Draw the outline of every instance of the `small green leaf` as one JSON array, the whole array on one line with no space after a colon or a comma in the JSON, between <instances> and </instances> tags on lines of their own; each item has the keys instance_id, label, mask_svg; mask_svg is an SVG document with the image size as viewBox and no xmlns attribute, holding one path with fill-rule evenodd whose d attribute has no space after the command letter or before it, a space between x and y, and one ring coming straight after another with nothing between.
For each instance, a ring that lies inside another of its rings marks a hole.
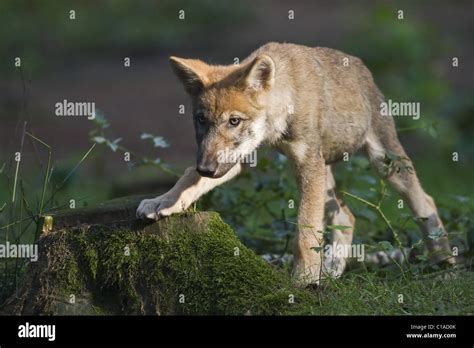
<instances>
[{"instance_id":1,"label":"small green leaf","mask_svg":"<svg viewBox=\"0 0 474 348\"><path fill-rule=\"evenodd\" d=\"M424 217L414 217L415 222L417 220L423 222L428 221L428 218Z\"/></svg>"},{"instance_id":2,"label":"small green leaf","mask_svg":"<svg viewBox=\"0 0 474 348\"><path fill-rule=\"evenodd\" d=\"M436 240L443 236L444 232L442 228L436 228L432 230L431 230L428 236L428 238L433 239L431 240Z\"/></svg>"},{"instance_id":3,"label":"small green leaf","mask_svg":"<svg viewBox=\"0 0 474 348\"><path fill-rule=\"evenodd\" d=\"M101 136L97 136L93 138L94 141L99 144L107 142L107 139Z\"/></svg>"},{"instance_id":4,"label":"small green leaf","mask_svg":"<svg viewBox=\"0 0 474 348\"><path fill-rule=\"evenodd\" d=\"M108 141L107 144L111 149L111 150L115 152L118 148L118 144L122 139L123 138L118 138L116 139L112 142Z\"/></svg>"},{"instance_id":5,"label":"small green leaf","mask_svg":"<svg viewBox=\"0 0 474 348\"><path fill-rule=\"evenodd\" d=\"M400 156L398 156L394 154L387 152L385 155L386 159L390 161L398 161L400 160Z\"/></svg>"},{"instance_id":6,"label":"small green leaf","mask_svg":"<svg viewBox=\"0 0 474 348\"><path fill-rule=\"evenodd\" d=\"M427 261L428 259L429 258L425 255L416 255L416 258L421 261Z\"/></svg>"},{"instance_id":7,"label":"small green leaf","mask_svg":"<svg viewBox=\"0 0 474 348\"><path fill-rule=\"evenodd\" d=\"M412 251L414 249L415 249L423 244L423 241L424 240L420 239L415 243L411 246Z\"/></svg>"},{"instance_id":8,"label":"small green leaf","mask_svg":"<svg viewBox=\"0 0 474 348\"><path fill-rule=\"evenodd\" d=\"M323 246L320 246L316 247L311 247L310 249L314 250L315 251L318 253L324 248Z\"/></svg>"},{"instance_id":9,"label":"small green leaf","mask_svg":"<svg viewBox=\"0 0 474 348\"><path fill-rule=\"evenodd\" d=\"M95 115L94 119L93 117L93 122L103 129L108 128L110 125L103 114L98 110L96 110Z\"/></svg>"},{"instance_id":10,"label":"small green leaf","mask_svg":"<svg viewBox=\"0 0 474 348\"><path fill-rule=\"evenodd\" d=\"M353 228L351 226L339 225L327 225L326 228L332 230L345 230Z\"/></svg>"},{"instance_id":11,"label":"small green leaf","mask_svg":"<svg viewBox=\"0 0 474 348\"><path fill-rule=\"evenodd\" d=\"M438 137L438 132L436 128L432 125L431 125L429 126L428 127L428 132L431 137L436 138Z\"/></svg>"},{"instance_id":12,"label":"small green leaf","mask_svg":"<svg viewBox=\"0 0 474 348\"><path fill-rule=\"evenodd\" d=\"M154 147L159 147L164 148L169 147L169 145L167 141L161 136L156 136L152 134L148 133L142 133L140 137L142 139L152 139L154 144Z\"/></svg>"},{"instance_id":13,"label":"small green leaf","mask_svg":"<svg viewBox=\"0 0 474 348\"><path fill-rule=\"evenodd\" d=\"M382 241L377 244L384 250L387 251L393 250L393 247L391 243L387 241Z\"/></svg>"},{"instance_id":14,"label":"small green leaf","mask_svg":"<svg viewBox=\"0 0 474 348\"><path fill-rule=\"evenodd\" d=\"M169 145L166 140L162 137L161 136L153 137L154 147L159 147L164 148L169 147Z\"/></svg>"}]
</instances>

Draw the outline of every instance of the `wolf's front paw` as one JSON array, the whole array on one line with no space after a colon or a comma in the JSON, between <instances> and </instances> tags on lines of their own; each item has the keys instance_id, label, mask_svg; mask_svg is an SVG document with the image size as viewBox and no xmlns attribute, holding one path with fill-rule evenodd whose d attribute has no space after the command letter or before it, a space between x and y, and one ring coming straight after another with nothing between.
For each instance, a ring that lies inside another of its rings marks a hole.
<instances>
[{"instance_id":1,"label":"wolf's front paw","mask_svg":"<svg viewBox=\"0 0 474 348\"><path fill-rule=\"evenodd\" d=\"M299 286L304 287L310 285L315 285L315 286L319 285L321 276L320 272L321 268L321 265L318 265L306 267L302 265L296 263L293 268L292 277L295 283Z\"/></svg>"},{"instance_id":2,"label":"wolf's front paw","mask_svg":"<svg viewBox=\"0 0 474 348\"><path fill-rule=\"evenodd\" d=\"M323 276L328 276L335 279L341 277L346 267L347 262L345 258L341 257L332 256L324 259L323 272Z\"/></svg>"},{"instance_id":3,"label":"wolf's front paw","mask_svg":"<svg viewBox=\"0 0 474 348\"><path fill-rule=\"evenodd\" d=\"M136 216L143 219L145 218L158 220L161 217L167 216L184 211L186 208L185 204L179 198L175 198L166 194L152 199L146 199L142 201L137 209Z\"/></svg>"}]
</instances>

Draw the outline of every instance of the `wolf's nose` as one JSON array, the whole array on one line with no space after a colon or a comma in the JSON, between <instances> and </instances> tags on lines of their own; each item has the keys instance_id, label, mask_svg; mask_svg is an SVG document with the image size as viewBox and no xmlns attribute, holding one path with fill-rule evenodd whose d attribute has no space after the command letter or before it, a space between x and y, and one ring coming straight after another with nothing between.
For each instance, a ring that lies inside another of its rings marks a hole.
<instances>
[{"instance_id":1,"label":"wolf's nose","mask_svg":"<svg viewBox=\"0 0 474 348\"><path fill-rule=\"evenodd\" d=\"M197 167L197 171L201 176L206 177L212 177L214 176L216 172L216 168L212 166L208 165L198 165Z\"/></svg>"}]
</instances>

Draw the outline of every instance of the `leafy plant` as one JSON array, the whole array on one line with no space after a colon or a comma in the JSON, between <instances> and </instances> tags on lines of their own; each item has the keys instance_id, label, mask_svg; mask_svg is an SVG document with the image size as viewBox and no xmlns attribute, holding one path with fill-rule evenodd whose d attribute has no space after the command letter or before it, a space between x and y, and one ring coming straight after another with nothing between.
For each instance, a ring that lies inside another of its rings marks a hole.
<instances>
[{"instance_id":1,"label":"leafy plant","mask_svg":"<svg viewBox=\"0 0 474 348\"><path fill-rule=\"evenodd\" d=\"M114 152L119 150L132 156L137 162L131 161L127 163L130 169L137 165L150 165L154 166L165 173L178 177L180 174L169 165L165 163L159 158L152 159L146 156L137 153L119 144L122 140L122 138L111 139L107 134L107 130L110 125L103 114L99 112L97 112L93 121L96 127L89 132L90 140L94 143L104 145ZM151 140L154 148L165 148L169 147L169 143L161 136L156 136L149 133L142 133L139 139L146 140Z\"/></svg>"}]
</instances>

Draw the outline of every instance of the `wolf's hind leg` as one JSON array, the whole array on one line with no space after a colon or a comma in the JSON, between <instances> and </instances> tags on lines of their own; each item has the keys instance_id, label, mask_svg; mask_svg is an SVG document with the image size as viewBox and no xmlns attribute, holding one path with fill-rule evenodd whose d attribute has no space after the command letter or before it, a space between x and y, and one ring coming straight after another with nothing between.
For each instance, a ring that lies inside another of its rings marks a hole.
<instances>
[{"instance_id":1,"label":"wolf's hind leg","mask_svg":"<svg viewBox=\"0 0 474 348\"><path fill-rule=\"evenodd\" d=\"M412 162L408 157L398 139L393 120L388 121L384 124L379 124L377 128L369 131L366 141L366 149L371 162L377 169L381 177L387 180L409 205L420 227L432 260L435 262L446 261L450 263L454 263L454 259L448 242L447 233L439 216L433 198L426 194L421 185L413 166ZM388 170L386 165L386 154L389 153L400 157L402 162L410 169L401 167L396 163ZM375 117L381 117L379 114Z\"/></svg>"},{"instance_id":2,"label":"wolf's hind leg","mask_svg":"<svg viewBox=\"0 0 474 348\"><path fill-rule=\"evenodd\" d=\"M328 275L335 278L340 277L346 268L347 263L347 259L338 253L337 250L348 250L352 244L353 232L355 225L355 218L345 203L335 195L335 180L330 166L326 165L326 192L325 217L327 225L335 225L346 226L349 228L333 229L329 245L325 247L325 251L329 248L331 252L325 252L324 255L323 272Z\"/></svg>"}]
</instances>

